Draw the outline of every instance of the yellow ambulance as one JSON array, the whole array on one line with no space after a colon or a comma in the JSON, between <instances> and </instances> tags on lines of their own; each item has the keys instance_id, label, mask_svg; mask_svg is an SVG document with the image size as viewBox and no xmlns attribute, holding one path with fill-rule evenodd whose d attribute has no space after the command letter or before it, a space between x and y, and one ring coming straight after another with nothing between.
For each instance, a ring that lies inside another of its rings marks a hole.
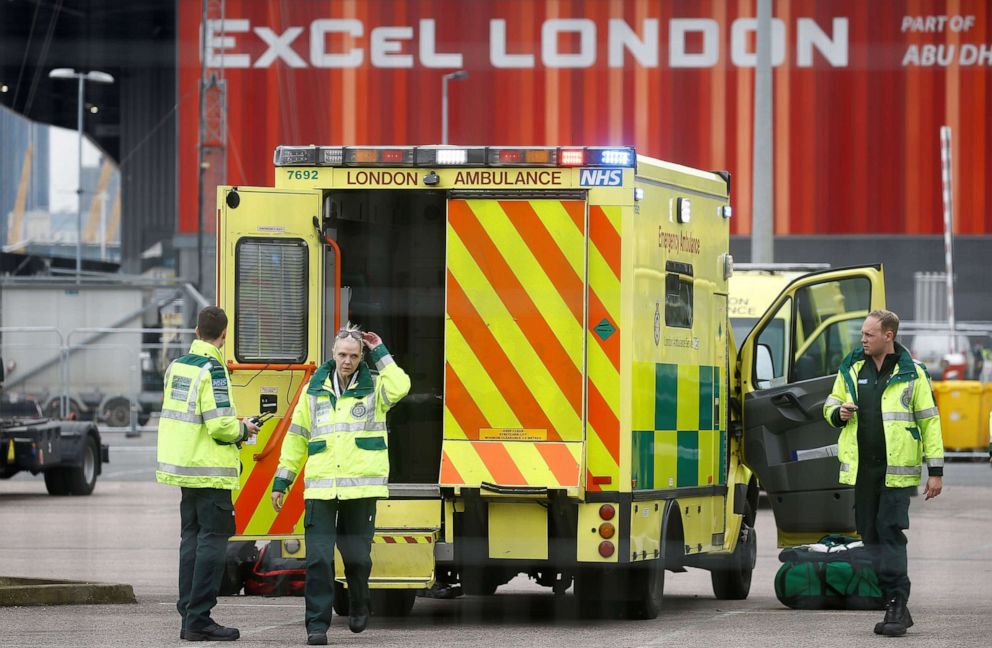
<instances>
[{"instance_id":1,"label":"yellow ambulance","mask_svg":"<svg viewBox=\"0 0 992 648\"><path fill-rule=\"evenodd\" d=\"M218 188L218 301L233 317L226 348L238 412L272 412L255 446L242 450L242 487L235 496L238 539L302 539L302 488L293 488L281 513L273 511L268 496L292 408L315 370L329 355L335 333L346 321L379 333L412 381L411 393L389 413L390 497L378 503L372 577L375 614L409 613L417 590L438 583L459 586L468 594L489 594L521 573L562 594L572 586L582 611L653 619L662 607L666 570L707 569L718 598L746 598L755 561L757 481L745 462L756 470L773 501L781 543L853 528L850 491L837 483L836 458L817 455L837 437L818 413L835 373L821 354L814 359L822 375L794 381L796 369L820 346L805 341L834 333L838 303L821 295L844 295L839 306L860 312L885 304L880 267L842 269L795 280L758 321L738 357L728 325L730 177L643 157L626 147L279 146L275 152L275 186Z\"/></svg>"}]
</instances>

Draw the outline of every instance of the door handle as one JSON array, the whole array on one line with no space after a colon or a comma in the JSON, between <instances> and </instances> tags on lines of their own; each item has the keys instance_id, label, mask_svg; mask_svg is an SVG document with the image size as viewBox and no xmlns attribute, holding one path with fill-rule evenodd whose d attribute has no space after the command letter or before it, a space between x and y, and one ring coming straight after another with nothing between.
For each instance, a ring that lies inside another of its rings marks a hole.
<instances>
[{"instance_id":1,"label":"door handle","mask_svg":"<svg viewBox=\"0 0 992 648\"><path fill-rule=\"evenodd\" d=\"M787 407L799 410L806 418L810 418L809 415L797 397L792 392L786 392L772 396L770 400L776 407Z\"/></svg>"}]
</instances>

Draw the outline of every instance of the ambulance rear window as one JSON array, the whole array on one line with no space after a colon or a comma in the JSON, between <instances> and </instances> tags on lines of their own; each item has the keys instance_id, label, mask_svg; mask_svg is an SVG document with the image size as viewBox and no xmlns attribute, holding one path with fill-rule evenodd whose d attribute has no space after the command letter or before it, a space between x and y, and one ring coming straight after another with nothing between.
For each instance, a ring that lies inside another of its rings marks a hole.
<instances>
[{"instance_id":1,"label":"ambulance rear window","mask_svg":"<svg viewBox=\"0 0 992 648\"><path fill-rule=\"evenodd\" d=\"M236 286L234 323L235 335L235 355L239 362L269 362L292 363L301 362L307 357L307 317L308 313L307 292L308 282L307 245L302 239L264 238L242 238L236 246Z\"/></svg>"}]
</instances>

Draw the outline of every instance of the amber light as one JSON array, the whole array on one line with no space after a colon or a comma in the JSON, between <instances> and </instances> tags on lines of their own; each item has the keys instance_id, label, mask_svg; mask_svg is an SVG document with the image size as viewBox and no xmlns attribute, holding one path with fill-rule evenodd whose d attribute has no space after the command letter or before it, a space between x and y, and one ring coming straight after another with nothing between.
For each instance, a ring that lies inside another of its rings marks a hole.
<instances>
[{"instance_id":1,"label":"amber light","mask_svg":"<svg viewBox=\"0 0 992 648\"><path fill-rule=\"evenodd\" d=\"M603 522L599 527L599 535L606 539L611 539L615 534L615 528L613 524L608 522Z\"/></svg>"},{"instance_id":2,"label":"amber light","mask_svg":"<svg viewBox=\"0 0 992 648\"><path fill-rule=\"evenodd\" d=\"M615 548L612 542L607 541L603 540L599 545L598 550L601 557L605 558L609 558L615 553Z\"/></svg>"},{"instance_id":3,"label":"amber light","mask_svg":"<svg viewBox=\"0 0 992 648\"><path fill-rule=\"evenodd\" d=\"M375 162L378 160L378 154L376 150L368 149L360 149L354 151L354 158L355 162L364 162L362 163Z\"/></svg>"},{"instance_id":4,"label":"amber light","mask_svg":"<svg viewBox=\"0 0 992 648\"><path fill-rule=\"evenodd\" d=\"M530 150L525 152L525 160L529 163L548 163L552 161L551 156L551 151L547 150Z\"/></svg>"},{"instance_id":5,"label":"amber light","mask_svg":"<svg viewBox=\"0 0 992 648\"><path fill-rule=\"evenodd\" d=\"M599 509L599 516L604 520L612 520L615 515L615 509L613 505L609 504L603 504Z\"/></svg>"}]
</instances>

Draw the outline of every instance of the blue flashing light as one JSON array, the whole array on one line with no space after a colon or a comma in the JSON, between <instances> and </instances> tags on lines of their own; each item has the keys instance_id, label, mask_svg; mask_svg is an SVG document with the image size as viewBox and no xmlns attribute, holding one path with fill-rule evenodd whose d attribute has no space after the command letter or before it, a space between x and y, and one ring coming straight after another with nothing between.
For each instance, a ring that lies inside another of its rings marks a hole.
<instances>
[{"instance_id":1,"label":"blue flashing light","mask_svg":"<svg viewBox=\"0 0 992 648\"><path fill-rule=\"evenodd\" d=\"M625 167L632 166L632 154L630 150L626 149L609 149L601 151L600 163L604 165Z\"/></svg>"}]
</instances>

